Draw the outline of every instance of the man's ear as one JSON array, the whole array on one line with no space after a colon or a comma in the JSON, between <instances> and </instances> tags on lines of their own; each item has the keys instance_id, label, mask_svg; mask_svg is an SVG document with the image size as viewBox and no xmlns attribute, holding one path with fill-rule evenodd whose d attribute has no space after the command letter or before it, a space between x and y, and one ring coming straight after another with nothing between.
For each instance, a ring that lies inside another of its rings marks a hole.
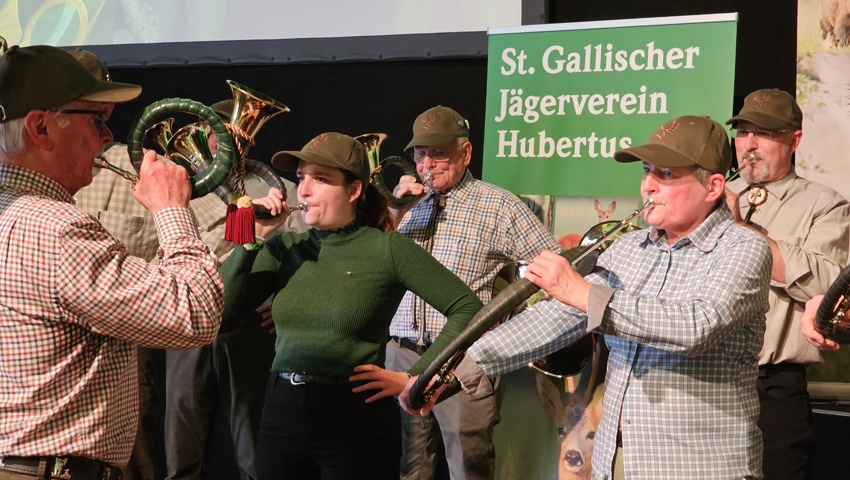
<instances>
[{"instance_id":1,"label":"man's ear","mask_svg":"<svg viewBox=\"0 0 850 480\"><path fill-rule=\"evenodd\" d=\"M725 177L721 174L713 174L708 177L707 182L708 181L706 199L710 203L716 202L725 191Z\"/></svg>"},{"instance_id":2,"label":"man's ear","mask_svg":"<svg viewBox=\"0 0 850 480\"><path fill-rule=\"evenodd\" d=\"M52 149L54 145L53 139L51 137L52 130L58 128L55 122L51 122L47 112L37 110L29 111L24 120L25 137L40 148L45 149Z\"/></svg>"},{"instance_id":3,"label":"man's ear","mask_svg":"<svg viewBox=\"0 0 850 480\"><path fill-rule=\"evenodd\" d=\"M461 146L463 152L464 164L465 166L469 166L471 160L472 146L471 142L467 141Z\"/></svg>"},{"instance_id":4,"label":"man's ear","mask_svg":"<svg viewBox=\"0 0 850 480\"><path fill-rule=\"evenodd\" d=\"M795 152L799 145L802 137L802 130L796 130L794 133L791 143L790 142L789 147L790 153L791 153Z\"/></svg>"}]
</instances>

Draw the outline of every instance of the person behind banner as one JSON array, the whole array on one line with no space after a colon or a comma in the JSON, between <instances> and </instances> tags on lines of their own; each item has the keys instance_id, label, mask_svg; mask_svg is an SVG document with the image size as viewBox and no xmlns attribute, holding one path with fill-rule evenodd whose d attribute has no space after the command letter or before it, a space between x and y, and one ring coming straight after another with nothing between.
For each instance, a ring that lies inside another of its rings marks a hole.
<instances>
[{"instance_id":1,"label":"person behind banner","mask_svg":"<svg viewBox=\"0 0 850 480\"><path fill-rule=\"evenodd\" d=\"M773 261L764 347L759 354L759 375L757 385L761 407L759 425L764 437L764 472L767 479L808 480L814 446L813 420L806 379L806 365L823 361L817 349L805 341L799 326L805 302L815 295L825 292L838 276L848 260L848 229L850 225L850 205L840 194L825 186L797 176L792 158L802 138L802 111L790 93L775 89L762 89L748 94L739 113L727 121L736 131L734 143L740 166L740 179L730 183L727 192L727 199L736 222L762 235L771 247Z\"/></svg>"},{"instance_id":2,"label":"person behind banner","mask_svg":"<svg viewBox=\"0 0 850 480\"><path fill-rule=\"evenodd\" d=\"M198 479L211 474L207 467L211 452L208 446L214 445L213 426L219 411L227 426L227 442L222 442L232 448L225 452L234 459L241 480L257 479L255 463L256 439L268 376L268 368L274 356L274 335L263 318L255 312L248 312L248 316L254 320L242 322L240 328L221 330L211 344L188 350L170 350L166 352L165 401L165 417L163 428L166 463L166 480ZM265 181L252 174L245 177L245 190L254 198L265 195L269 188ZM219 206L215 212L221 222L220 240L228 246L219 258L223 260L235 245L223 240L226 205L214 194L209 194ZM275 229L273 235L289 230L302 233L307 228L299 215L290 215L279 229ZM227 122L233 109L233 99L213 103L210 108ZM289 208L295 205L297 195L295 184L285 179L281 179ZM215 135L209 135L208 143L212 155L218 150ZM263 238L262 227L257 226L257 235Z\"/></svg>"},{"instance_id":3,"label":"person behind banner","mask_svg":"<svg viewBox=\"0 0 850 480\"><path fill-rule=\"evenodd\" d=\"M192 348L211 341L220 325L223 289L216 258L199 237L196 222L188 206L192 188L184 169L160 161L152 151L145 155L133 197L153 214L160 241L160 262L156 267L133 255L94 218L74 205L73 195L92 181L94 160L113 139L105 123L117 103L131 101L141 93L140 86L99 80L68 52L49 46L11 47L0 58L0 248L5 253L0 260L0 372L0 479L64 477L85 480L118 479L130 456L136 434L138 415L137 347L162 348Z\"/></svg>"},{"instance_id":4,"label":"person behind banner","mask_svg":"<svg viewBox=\"0 0 850 480\"><path fill-rule=\"evenodd\" d=\"M151 262L157 259L159 243L154 217L148 210L133 198L133 190L130 183L122 177L104 169L96 168L93 172L92 182L78 191L74 197L77 206L94 217L127 248L128 253ZM156 409L159 393L157 389L153 350L140 346L137 351L139 388L139 424L133 450L127 466L122 470L122 480L155 480L154 450L161 421L157 418ZM232 248L230 242L224 241L224 204L214 193L190 201L189 207L195 216L200 236L216 255L221 255ZM111 76L107 68L93 52L79 48L69 52L99 80L111 81ZM103 156L108 163L126 171L134 171L126 144L112 141L104 150Z\"/></svg>"},{"instance_id":5,"label":"person behind banner","mask_svg":"<svg viewBox=\"0 0 850 480\"><path fill-rule=\"evenodd\" d=\"M297 170L299 199L309 206L301 215L311 228L303 234L288 232L261 243L237 247L221 268L226 287L223 325L227 328L273 293L272 314L277 335L276 351L259 429L256 457L258 478L398 480L401 451L401 430L398 407L392 395L401 392L405 381L367 387L349 379L356 365L383 367L390 322L406 290L411 289L448 317L445 338L408 371L413 375L421 371L483 305L470 288L416 244L395 231L385 200L369 182L369 163L365 147L352 137L332 132L318 135L299 151L277 152L271 164L281 171Z\"/></svg>"},{"instance_id":6,"label":"person behind banner","mask_svg":"<svg viewBox=\"0 0 850 480\"><path fill-rule=\"evenodd\" d=\"M757 372L756 356L763 340L771 259L769 247L761 236L735 223L724 199L725 174L733 160L724 127L705 116L682 116L665 123L651 134L646 144L615 152L617 162L643 162L645 174L640 184L641 196L653 202L643 215L650 228L624 234L601 254L595 269L585 277L578 275L564 257L544 251L528 266L525 277L554 298L534 305L473 343L455 373L466 391L473 396L489 394L493 377L520 368L571 343L590 332L602 333L610 350L601 420L596 433L592 464L594 478L711 479L761 478L762 436L756 424L759 408L755 387ZM399 400L407 408L407 392L415 379L411 379ZM427 414L438 395L418 412Z\"/></svg>"}]
</instances>

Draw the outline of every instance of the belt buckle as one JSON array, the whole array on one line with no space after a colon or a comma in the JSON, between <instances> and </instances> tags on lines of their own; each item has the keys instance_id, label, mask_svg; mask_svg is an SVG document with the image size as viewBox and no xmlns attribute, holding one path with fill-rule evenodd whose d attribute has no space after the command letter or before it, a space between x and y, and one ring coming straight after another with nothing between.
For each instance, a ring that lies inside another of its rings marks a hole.
<instances>
[{"instance_id":1,"label":"belt buckle","mask_svg":"<svg viewBox=\"0 0 850 480\"><path fill-rule=\"evenodd\" d=\"M67 467L68 459L67 457L53 457L52 475L54 478L65 479L71 479L71 474Z\"/></svg>"},{"instance_id":2,"label":"belt buckle","mask_svg":"<svg viewBox=\"0 0 850 480\"><path fill-rule=\"evenodd\" d=\"M292 373L291 375L290 373L290 383L293 385L303 385L307 383L303 380L303 375L299 374ZM302 378L302 380L296 380L296 375L298 378Z\"/></svg>"},{"instance_id":3,"label":"belt buckle","mask_svg":"<svg viewBox=\"0 0 850 480\"><path fill-rule=\"evenodd\" d=\"M102 480L120 480L122 477L120 469L104 463L102 466Z\"/></svg>"},{"instance_id":4,"label":"belt buckle","mask_svg":"<svg viewBox=\"0 0 850 480\"><path fill-rule=\"evenodd\" d=\"M424 355L424 354L427 350L429 346L430 345L426 344L420 337L414 344L414 345L416 349L416 353L420 356Z\"/></svg>"}]
</instances>

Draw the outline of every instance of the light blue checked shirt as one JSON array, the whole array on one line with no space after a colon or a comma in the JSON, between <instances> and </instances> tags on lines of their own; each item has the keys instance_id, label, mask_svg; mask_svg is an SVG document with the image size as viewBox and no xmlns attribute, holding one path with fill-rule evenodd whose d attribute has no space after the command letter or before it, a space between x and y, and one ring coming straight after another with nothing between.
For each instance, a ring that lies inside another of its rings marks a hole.
<instances>
[{"instance_id":1,"label":"light blue checked shirt","mask_svg":"<svg viewBox=\"0 0 850 480\"><path fill-rule=\"evenodd\" d=\"M509 191L476 179L467 170L460 182L445 195L446 205L436 217L436 230L431 243L431 254L467 284L485 304L491 300L493 282L500 269L507 264L522 260L530 261L544 249L561 252L560 245L519 197ZM420 298L407 291L390 325L390 335L415 340L419 338L422 306ZM427 228L436 195L432 193L421 200L404 216L398 228L400 233L427 249ZM424 308L426 320L426 342L432 342L447 320L440 312L427 305Z\"/></svg>"},{"instance_id":2,"label":"light blue checked shirt","mask_svg":"<svg viewBox=\"0 0 850 480\"><path fill-rule=\"evenodd\" d=\"M761 478L762 438L756 423L760 408L756 391L757 357L763 339L772 261L768 245L757 233L735 224L725 203L684 239L669 247L662 233L652 228L623 235L600 256L596 269L586 277L591 286L588 315L554 300L538 303L479 340L467 351L467 361L456 372L465 387L475 393L475 371L491 377L515 370L564 347L584 335L589 325L605 335L610 350L602 417L598 428L592 460L594 478L610 480L619 423L622 429L625 473L629 480Z\"/></svg>"}]
</instances>

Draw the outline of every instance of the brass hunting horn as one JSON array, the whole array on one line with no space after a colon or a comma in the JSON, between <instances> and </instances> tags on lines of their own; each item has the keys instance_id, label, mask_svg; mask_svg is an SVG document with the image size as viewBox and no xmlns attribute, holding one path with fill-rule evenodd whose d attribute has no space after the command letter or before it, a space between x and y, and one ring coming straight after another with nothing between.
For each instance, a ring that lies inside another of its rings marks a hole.
<instances>
[{"instance_id":1,"label":"brass hunting horn","mask_svg":"<svg viewBox=\"0 0 850 480\"><path fill-rule=\"evenodd\" d=\"M413 161L405 157L399 156L391 156L381 160L380 157L380 145L388 136L384 133L367 133L354 138L361 142L366 148L370 166L370 181L377 189L380 194L386 198L390 206L394 208L404 208L417 198L416 196L410 195L400 198L395 197L387 186L383 176L383 170L389 167L400 167L404 175L410 175L415 177L418 182L422 183L418 175Z\"/></svg>"},{"instance_id":2,"label":"brass hunting horn","mask_svg":"<svg viewBox=\"0 0 850 480\"><path fill-rule=\"evenodd\" d=\"M156 131L157 122L175 112L183 112L193 114L201 118L216 137L217 148L214 156L208 151L200 153L206 157L197 160L199 164L204 164L205 168L192 169L191 164L179 163L189 171L192 188L192 198L203 196L217 189L233 173L233 167L237 166L237 174L243 173L245 155L254 141L254 137L261 126L272 117L279 113L289 111L288 107L269 97L228 79L233 95L234 107L227 125L211 108L190 99L174 98L166 99L153 103L144 109L133 125L128 141L128 150L131 162L138 173L140 168L143 154L142 145L148 130ZM115 167L100 164L116 172Z\"/></svg>"},{"instance_id":3,"label":"brass hunting horn","mask_svg":"<svg viewBox=\"0 0 850 480\"><path fill-rule=\"evenodd\" d=\"M209 126L204 123L196 122L183 127L173 134L165 147L166 155L173 161L190 171L201 172L210 166L209 159L212 155L209 148L208 139ZM284 195L284 201L286 201L286 191L282 180L270 167L260 162L245 158L244 163L244 173L254 175L263 180L268 186L276 188ZM226 204L232 204L246 192L239 191L225 181L213 191ZM256 216L266 218L270 215L265 208L258 204L253 204L252 207Z\"/></svg>"},{"instance_id":4,"label":"brass hunting horn","mask_svg":"<svg viewBox=\"0 0 850 480\"><path fill-rule=\"evenodd\" d=\"M839 344L845 344L850 343L850 321L847 317L847 312L850 308L850 300L848 296L850 289L850 266L847 266L827 290L816 313L815 324L815 329L825 337L833 340Z\"/></svg>"},{"instance_id":5,"label":"brass hunting horn","mask_svg":"<svg viewBox=\"0 0 850 480\"><path fill-rule=\"evenodd\" d=\"M430 399L439 387L454 381L454 371L465 355L466 350L495 324L509 315L519 306L537 292L540 288L524 278L520 278L503 289L471 319L465 329L446 346L416 380L409 391L407 401L411 409L419 409ZM650 197L643 205L629 216L618 223L617 227L610 230L593 244L582 248L578 253L572 249L564 251L560 255L568 259L576 270L593 270L582 263L586 258L595 264L595 260L590 254L598 254L599 247L625 229L633 227L631 221L654 204Z\"/></svg>"}]
</instances>

